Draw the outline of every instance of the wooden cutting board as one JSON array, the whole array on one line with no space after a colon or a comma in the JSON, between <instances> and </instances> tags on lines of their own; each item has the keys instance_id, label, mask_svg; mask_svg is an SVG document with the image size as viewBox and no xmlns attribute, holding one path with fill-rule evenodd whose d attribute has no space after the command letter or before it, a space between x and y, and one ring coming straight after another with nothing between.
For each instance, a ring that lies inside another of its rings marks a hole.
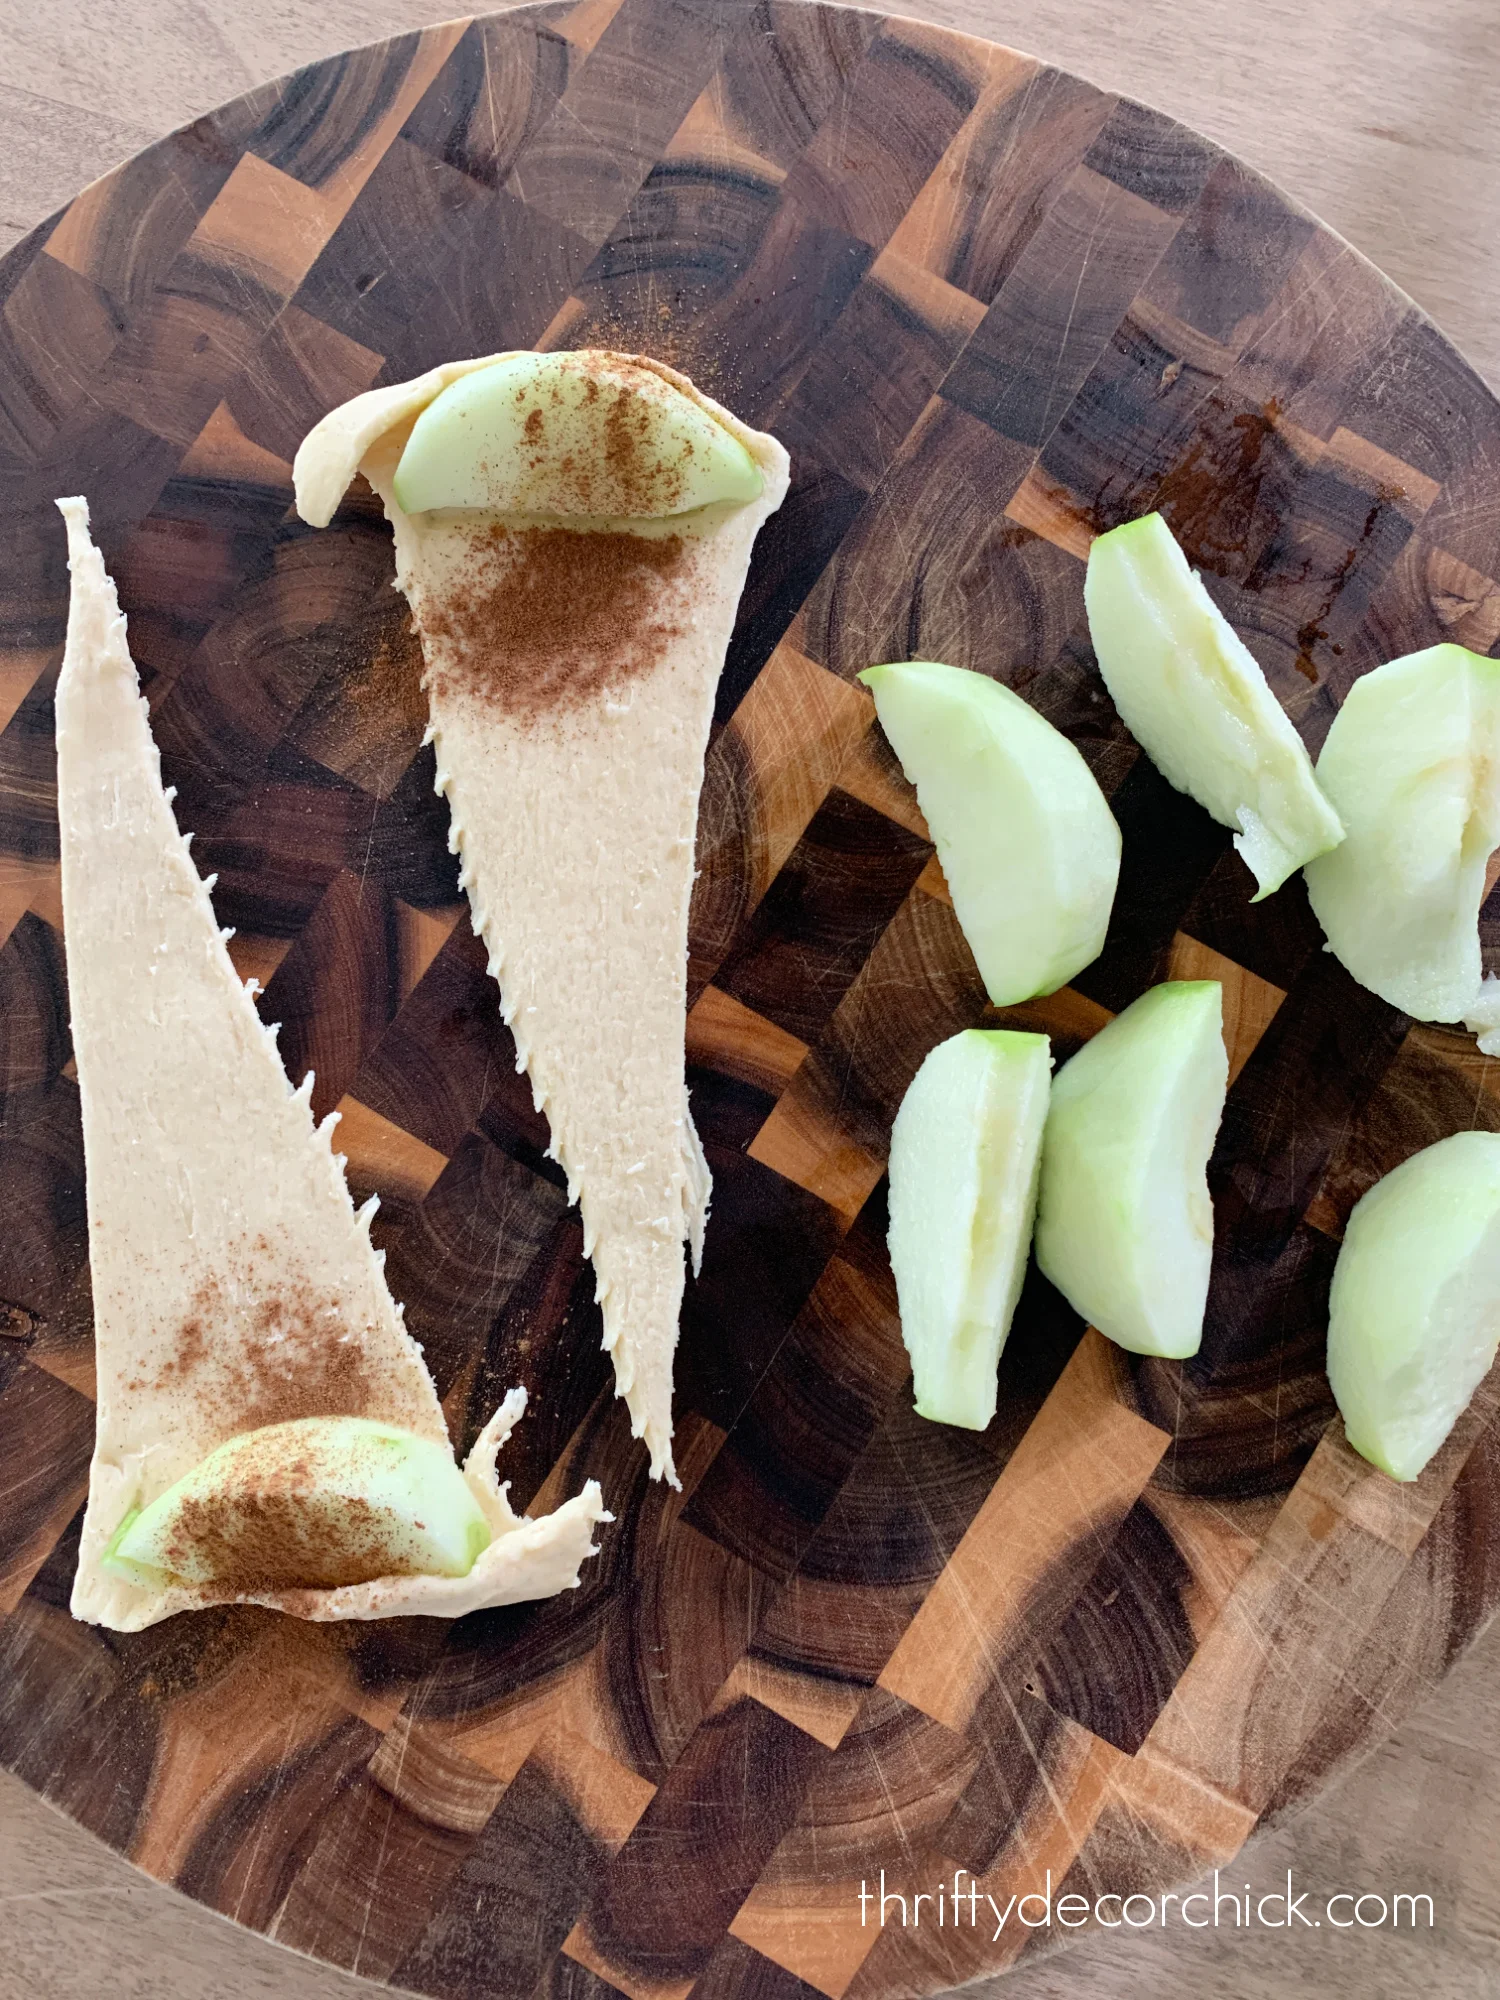
<instances>
[{"instance_id":1,"label":"wooden cutting board","mask_svg":"<svg viewBox=\"0 0 1500 2000\"><path fill-rule=\"evenodd\" d=\"M0 1761L144 1868L296 1948L445 2000L799 2000L930 1995L1056 1942L1059 1930L861 1923L862 1883L914 1898L967 1869L985 1894L1160 1891L1222 1862L1388 1731L1500 1598L1500 1457L1492 1383L1421 1481L1399 1489L1344 1447L1321 1364L1329 1277L1349 1206L1390 1165L1455 1128L1500 1128L1500 1072L1464 1036L1407 1024L1326 957L1299 881L1258 907L1225 833L1159 779L1115 718L1089 653L1080 582L1091 533L1159 504L1315 748L1356 675L1418 644L1500 642L1500 407L1420 312L1355 253L1245 167L1171 121L1006 50L923 25L793 0L585 0L440 28L318 66L208 116L95 185L0 264L0 1301ZM382 1193L378 1234L462 1446L512 1382L534 1398L508 1463L518 1502L545 1506L594 1473L618 1517L575 1595L462 1620L329 1629L232 1609L122 1637L74 1624L66 1610L94 1416L82 1164L60 927L50 705L67 601L57 493L85 491L126 607L168 779L293 1073L317 1070L317 1109L339 1108L354 1191ZM689 1290L678 1370L680 1496L649 1487L604 1367L590 1273L458 894L386 532L367 497L312 535L289 510L294 446L333 402L459 353L588 342L660 354L791 448L796 482L756 552L708 759L693 932L690 1082L717 1189L704 1273ZM1213 1168L1219 1240L1204 1352L1184 1367L1117 1354L1033 1277L1004 1357L999 1417L981 1437L913 1417L885 1250L882 1170L892 1112L926 1049L977 1021L1046 1029L1059 1059L1163 976L1222 978L1235 1079ZM1061 995L1001 1014L987 1008L917 810L851 677L873 660L914 654L1000 674L1079 743L1126 834L1121 892L1106 953Z\"/></svg>"}]
</instances>

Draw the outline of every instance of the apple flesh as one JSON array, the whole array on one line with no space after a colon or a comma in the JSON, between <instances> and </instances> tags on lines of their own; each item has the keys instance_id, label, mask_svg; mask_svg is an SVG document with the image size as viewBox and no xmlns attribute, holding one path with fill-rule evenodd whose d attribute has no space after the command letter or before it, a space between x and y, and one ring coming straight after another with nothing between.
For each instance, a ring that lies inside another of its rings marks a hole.
<instances>
[{"instance_id":1,"label":"apple flesh","mask_svg":"<svg viewBox=\"0 0 1500 2000\"><path fill-rule=\"evenodd\" d=\"M1099 668L1122 719L1168 782L1200 803L1219 822L1236 830L1234 844L1257 879L1259 902L1308 860L1336 846L1344 835L1339 816L1320 788L1304 745L1267 683L1261 668L1211 599L1160 515L1151 514L1099 536L1090 547L1084 601Z\"/></svg>"},{"instance_id":2,"label":"apple flesh","mask_svg":"<svg viewBox=\"0 0 1500 2000\"><path fill-rule=\"evenodd\" d=\"M1334 952L1354 978L1391 1004L1422 1020L1481 1022L1481 957L1477 925L1490 853L1500 842L1500 662L1445 643L1384 665L1357 680L1332 725L1318 763L1318 777L1349 830L1343 845L1311 863L1306 870L1309 898Z\"/></svg>"},{"instance_id":3,"label":"apple flesh","mask_svg":"<svg viewBox=\"0 0 1500 2000\"><path fill-rule=\"evenodd\" d=\"M961 1032L931 1051L909 1087L894 1121L890 1159L890 1254L897 1287L903 1339L911 1359L917 1413L938 1422L982 1431L995 1415L998 1365L1024 1277L1036 1204L1038 1168L1051 1071L1050 1046L1046 1035L978 1029Z\"/></svg>"},{"instance_id":4,"label":"apple flesh","mask_svg":"<svg viewBox=\"0 0 1500 2000\"><path fill-rule=\"evenodd\" d=\"M873 693L879 720L916 792L934 839L959 922L992 1002L1003 1007L1055 991L1100 954L1120 871L1121 838L1117 824L1087 764L1071 743L1013 691L984 675L934 662L908 662L871 667L858 676Z\"/></svg>"},{"instance_id":5,"label":"apple flesh","mask_svg":"<svg viewBox=\"0 0 1500 2000\"><path fill-rule=\"evenodd\" d=\"M514 514L610 519L678 516L717 502L744 503L760 497L763 476L749 452L727 426L655 372L618 356L588 353L518 353L450 382L417 417L394 474L393 497L408 514L440 508L479 508Z\"/></svg>"},{"instance_id":6,"label":"apple flesh","mask_svg":"<svg viewBox=\"0 0 1500 2000\"><path fill-rule=\"evenodd\" d=\"M1213 1215L1205 1171L1221 1117L1229 1078L1218 981L1170 982L1149 990L1099 1032L1059 1071L1053 1085L1043 1147L1036 1240L1038 1266L1083 1317L1119 1346L1138 1353L1186 1359L1200 1344L1212 1253Z\"/></svg>"},{"instance_id":7,"label":"apple flesh","mask_svg":"<svg viewBox=\"0 0 1500 2000\"><path fill-rule=\"evenodd\" d=\"M159 1589L166 1582L223 1586L237 1592L299 1588L335 1588L388 1575L466 1576L492 1535L477 1500L445 1447L388 1424L353 1417L314 1417L264 1427L230 1439L121 1525L102 1560L104 1567L129 1581Z\"/></svg>"},{"instance_id":8,"label":"apple flesh","mask_svg":"<svg viewBox=\"0 0 1500 2000\"><path fill-rule=\"evenodd\" d=\"M1409 1158L1370 1189L1352 1211L1336 1266L1331 1292L1327 1373L1353 1449L1399 1481L1413 1481L1445 1440L1495 1359L1500 1340L1500 1134L1468 1130L1444 1139Z\"/></svg>"}]
</instances>

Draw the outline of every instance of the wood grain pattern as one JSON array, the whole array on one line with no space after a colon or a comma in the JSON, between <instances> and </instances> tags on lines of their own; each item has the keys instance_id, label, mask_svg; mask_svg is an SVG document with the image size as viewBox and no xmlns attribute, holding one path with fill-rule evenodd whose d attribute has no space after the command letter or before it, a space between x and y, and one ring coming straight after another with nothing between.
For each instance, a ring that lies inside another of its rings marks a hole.
<instances>
[{"instance_id":1,"label":"wood grain pattern","mask_svg":"<svg viewBox=\"0 0 1500 2000\"><path fill-rule=\"evenodd\" d=\"M1459 1037L1409 1026L1326 959L1299 885L1258 907L1226 837L1141 760L1102 692L1082 623L1081 560L1093 532L1160 502L1314 744L1355 675L1401 645L1451 633L1494 647L1497 553L1483 495L1500 409L1410 302L1236 160L1166 119L1003 49L918 24L779 0L584 0L410 35L236 101L107 178L0 264L0 1084L6 1338L0 1345L0 1760L93 1831L207 1904L331 1962L437 1995L918 1996L1008 1964L1015 1940L862 1927L857 1887L879 1871L910 1895L962 1865L1006 1895L1042 1876L1124 1892L1182 1883L1367 1749L1479 1627L1500 1591L1484 1542L1498 1447L1487 1393L1416 1488L1399 1492L1342 1445L1320 1363L1331 1257L1357 1193L1418 1144L1492 1113L1489 1069ZM287 1054L346 1115L352 1179L387 1198L378 1230L462 1446L509 1381L534 1394L509 1470L522 1505L597 1474L619 1519L578 1593L544 1606L314 1635L256 1612L205 1613L120 1642L65 1613L91 1428L86 1239L57 892L50 702L67 596L53 495L84 489L120 583L169 780ZM789 443L797 478L758 552L719 701L694 900L690 1082L718 1192L704 1276L689 1292L678 1374L683 1494L652 1492L607 1388L582 1244L456 891L383 525L357 493L322 536L288 517L290 453L330 403L459 351L601 340L662 354ZM981 1438L912 1415L884 1241L883 1168L894 1106L931 1042L976 1021L1046 1028L1064 1056L1149 983L1171 973L1224 977L1236 1077L1213 1171L1220 1230L1205 1351L1184 1368L1114 1355L1033 1276L1003 1363L999 1413ZM987 1007L917 812L852 676L872 659L924 651L1003 676L1072 737L1101 779L1126 834L1121 893L1105 954L1063 995L1000 1015Z\"/></svg>"}]
</instances>

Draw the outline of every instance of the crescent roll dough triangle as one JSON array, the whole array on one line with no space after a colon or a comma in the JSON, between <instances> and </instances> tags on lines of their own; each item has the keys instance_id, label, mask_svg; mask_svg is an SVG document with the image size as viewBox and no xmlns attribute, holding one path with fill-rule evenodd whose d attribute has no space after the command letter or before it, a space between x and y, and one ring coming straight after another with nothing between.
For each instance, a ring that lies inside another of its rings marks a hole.
<instances>
[{"instance_id":1,"label":"crescent roll dough triangle","mask_svg":"<svg viewBox=\"0 0 1500 2000\"><path fill-rule=\"evenodd\" d=\"M515 1517L495 1476L495 1454L525 1405L514 1391L483 1432L463 1471L494 1536L464 1578L396 1575L334 1589L238 1593L207 1586L149 1589L111 1574L99 1561L117 1528L230 1437L297 1417L370 1416L450 1448L443 1415L419 1348L406 1332L367 1232L374 1203L356 1215L326 1121L313 1126L309 1080L295 1091L238 975L166 793L114 586L88 533L85 501L60 501L68 528L72 590L66 648L56 701L63 896L72 1023L82 1109L98 1374L96 1441L72 1609L77 1618L136 1631L178 1611L224 1601L258 1601L312 1620L365 1619L415 1613L443 1616L552 1594L575 1583L597 1522L608 1519L596 1482L543 1519Z\"/></svg>"},{"instance_id":2,"label":"crescent roll dough triangle","mask_svg":"<svg viewBox=\"0 0 1500 2000\"><path fill-rule=\"evenodd\" d=\"M423 642L438 786L450 802L452 843L519 1055L582 1217L616 1381L657 1475L672 1479L672 1363L684 1284L684 1239L700 1259L711 1182L687 1104L684 1074L687 924L703 763L715 696L757 532L786 494L790 461L777 440L747 427L668 367L644 357L585 351L565 359L595 373L611 394L633 379L659 398L663 383L729 430L760 472L759 497L654 521L512 517L446 508L408 515L394 496L398 460L418 417L450 383L513 355L450 362L413 381L367 392L331 412L304 440L295 462L297 508L310 523L324 526L358 471L380 495L395 533L396 575Z\"/></svg>"}]
</instances>

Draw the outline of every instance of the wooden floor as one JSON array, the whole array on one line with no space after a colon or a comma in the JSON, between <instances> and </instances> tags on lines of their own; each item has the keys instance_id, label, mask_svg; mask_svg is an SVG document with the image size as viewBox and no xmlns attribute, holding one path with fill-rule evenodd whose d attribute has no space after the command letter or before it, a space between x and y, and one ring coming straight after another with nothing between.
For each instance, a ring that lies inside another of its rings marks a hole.
<instances>
[{"instance_id":1,"label":"wooden floor","mask_svg":"<svg viewBox=\"0 0 1500 2000\"><path fill-rule=\"evenodd\" d=\"M1272 174L1371 255L1440 320L1496 385L1500 377L1500 7L1487 0L1277 0L1036 0L910 0L908 10L1033 51L1194 122ZM1143 2000L1169 1990L1200 2000L1265 2000L1299 1989L1371 2000L1441 2000L1500 1991L1500 1629L1495 1630L1382 1752L1295 1824L1251 1844L1234 1873L1269 1891L1290 1868L1318 1900L1340 1889L1430 1893L1438 1916L1432 1933L1173 1932L1100 1939L1004 1983L1005 2000ZM440 0L0 0L0 250L97 173L185 118L316 55L443 17ZM106 1990L122 2000L328 2000L373 1990L365 1982L322 1969L235 1929L142 1877L0 1776L0 1995L87 2000Z\"/></svg>"}]
</instances>

